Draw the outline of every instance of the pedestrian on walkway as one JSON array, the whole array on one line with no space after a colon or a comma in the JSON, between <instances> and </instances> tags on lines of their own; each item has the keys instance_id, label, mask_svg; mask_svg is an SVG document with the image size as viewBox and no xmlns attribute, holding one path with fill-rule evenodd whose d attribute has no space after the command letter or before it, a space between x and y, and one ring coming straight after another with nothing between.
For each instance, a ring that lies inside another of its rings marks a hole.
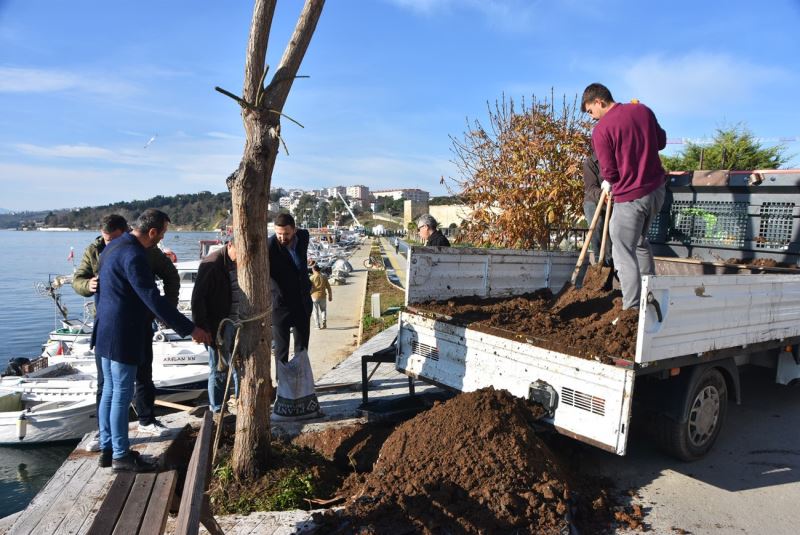
<instances>
[{"instance_id":1,"label":"pedestrian on walkway","mask_svg":"<svg viewBox=\"0 0 800 535\"><path fill-rule=\"evenodd\" d=\"M327 329L326 296L328 301L332 301L332 289L326 276L321 271L316 263L312 266L311 287L311 296L314 309L314 316L317 329Z\"/></svg>"}]
</instances>

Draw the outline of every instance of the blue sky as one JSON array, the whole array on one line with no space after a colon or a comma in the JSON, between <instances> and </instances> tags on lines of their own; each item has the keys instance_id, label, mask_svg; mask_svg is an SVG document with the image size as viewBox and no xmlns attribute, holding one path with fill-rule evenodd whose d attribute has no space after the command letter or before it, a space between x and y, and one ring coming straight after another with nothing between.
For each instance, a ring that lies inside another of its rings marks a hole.
<instances>
[{"instance_id":1,"label":"blue sky","mask_svg":"<svg viewBox=\"0 0 800 535\"><path fill-rule=\"evenodd\" d=\"M449 136L461 136L469 119L486 120L486 103L502 96L520 97L579 94L589 82L605 83L620 102L636 97L654 110L670 138L709 138L718 127L742 122L769 145L775 137L794 138L786 144L789 154L800 154L798 97L800 85L800 0L646 3L617 0L328 0L300 73L312 77L296 81L284 111L305 125L305 130L283 120L283 134L291 156L279 155L272 186L310 188L361 183L372 188L417 187L445 195L438 178L453 175ZM216 84L240 95L246 44L252 8L252 1L140 0L136 2L0 0L0 207L14 210L76 207L206 190L225 191L225 178L239 165L244 139L238 105L212 90ZM279 1L267 61L276 66L299 13L300 0ZM790 163L800 167L800 155Z\"/></svg>"}]
</instances>

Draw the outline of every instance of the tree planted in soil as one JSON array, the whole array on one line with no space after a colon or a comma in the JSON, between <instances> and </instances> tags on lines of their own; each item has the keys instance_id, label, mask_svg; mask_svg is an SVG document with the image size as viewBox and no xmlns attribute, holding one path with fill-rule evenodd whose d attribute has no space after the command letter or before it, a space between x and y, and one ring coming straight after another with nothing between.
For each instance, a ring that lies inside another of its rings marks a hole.
<instances>
[{"instance_id":1,"label":"tree planted in soil","mask_svg":"<svg viewBox=\"0 0 800 535\"><path fill-rule=\"evenodd\" d=\"M459 178L451 178L458 195L474 212L463 224L459 240L481 246L524 248L546 247L552 230L571 228L582 214L583 191L582 161L590 152L589 121L581 117L576 98L570 104L564 96L561 106L556 107L552 94L549 100L539 100L533 95L530 105L523 100L518 109L512 99L503 98L488 108L489 120L486 128L478 121L464 133L463 139L451 138Z\"/></svg>"},{"instance_id":2,"label":"tree planted in soil","mask_svg":"<svg viewBox=\"0 0 800 535\"><path fill-rule=\"evenodd\" d=\"M269 456L270 430L269 411L271 383L270 377L271 341L271 296L266 234L271 177L280 145L281 117L285 103L322 11L324 0L306 0L289 42L269 84L263 85L267 72L265 60L276 0L256 0L250 30L246 60L243 93L241 98L221 89L216 89L240 103L246 136L243 157L237 170L226 181L232 195L233 225L237 242L237 276L242 295L240 302L240 317L258 320L244 323L240 335L239 355L241 359L240 409L237 415L236 436L231 465L237 477L252 477L266 469Z\"/></svg>"}]
</instances>

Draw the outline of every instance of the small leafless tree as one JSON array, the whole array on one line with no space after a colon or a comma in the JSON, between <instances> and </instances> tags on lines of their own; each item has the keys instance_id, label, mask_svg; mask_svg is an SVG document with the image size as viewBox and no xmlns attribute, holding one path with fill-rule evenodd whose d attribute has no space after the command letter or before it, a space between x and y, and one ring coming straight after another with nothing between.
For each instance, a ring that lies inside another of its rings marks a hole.
<instances>
[{"instance_id":1,"label":"small leafless tree","mask_svg":"<svg viewBox=\"0 0 800 535\"><path fill-rule=\"evenodd\" d=\"M271 299L267 244L268 207L271 178L281 141L281 120L285 103L322 11L324 0L306 0L292 36L268 85L264 86L267 73L265 62L271 26L277 0L256 0L251 24L246 61L243 94L239 97L219 88L221 92L235 99L241 106L246 138L243 156L238 169L227 181L232 194L233 224L237 242L237 275L242 294L241 317L260 319L244 324L240 333L239 352L242 372L235 442L232 458L232 469L238 478L255 477L265 470L269 458L270 428L269 410L271 393Z\"/></svg>"}]
</instances>

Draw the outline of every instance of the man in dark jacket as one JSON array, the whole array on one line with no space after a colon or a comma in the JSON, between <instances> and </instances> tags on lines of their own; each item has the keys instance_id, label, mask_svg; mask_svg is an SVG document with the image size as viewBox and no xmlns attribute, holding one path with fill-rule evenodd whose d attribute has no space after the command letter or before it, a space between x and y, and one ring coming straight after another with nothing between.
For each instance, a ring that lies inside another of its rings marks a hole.
<instances>
[{"instance_id":1,"label":"man in dark jacket","mask_svg":"<svg viewBox=\"0 0 800 535\"><path fill-rule=\"evenodd\" d=\"M417 219L417 229L421 240L425 246L430 246L449 247L450 245L449 240L437 229L438 223L430 214L424 214Z\"/></svg>"},{"instance_id":2,"label":"man in dark jacket","mask_svg":"<svg viewBox=\"0 0 800 535\"><path fill-rule=\"evenodd\" d=\"M601 185L603 181L600 175L599 163L596 155L592 152L583 162L584 198L583 207L587 225L591 225L596 210L600 210L601 214L598 219L597 224L591 238L590 248L592 264L601 260L596 258L599 253L601 246L601 242L604 229L605 206L598 206L599 201L602 189ZM609 266L611 262L611 250L610 243L607 242L604 263Z\"/></svg>"},{"instance_id":3,"label":"man in dark jacket","mask_svg":"<svg viewBox=\"0 0 800 535\"><path fill-rule=\"evenodd\" d=\"M80 263L73 275L72 288L80 295L84 297L90 297L96 292L97 284L97 268L99 256L110 241L128 230L128 224L123 216L116 214L112 214L102 217L100 235L85 250ZM178 301L180 285L180 277L174 264L170 259L158 246L147 249L147 260L155 276L162 280L165 297L173 304L177 305Z\"/></svg>"},{"instance_id":4,"label":"man in dark jacket","mask_svg":"<svg viewBox=\"0 0 800 535\"><path fill-rule=\"evenodd\" d=\"M109 214L101 220L101 235L85 249L81 262L73 275L72 286L78 294L88 298L97 291L99 257L108 244L128 230L128 224L124 217L117 214ZM149 355L137 369L135 404L140 431L159 435L165 427L155 418L155 387L152 377L152 347L149 347ZM180 278L174 263L156 246L146 249L147 261L154 275L162 280L165 296L172 305L177 306L180 286ZM96 401L99 408L104 379L101 366L100 356L96 354L97 374L97 387ZM92 439L85 448L90 451L99 451L99 439Z\"/></svg>"},{"instance_id":5,"label":"man in dark jacket","mask_svg":"<svg viewBox=\"0 0 800 535\"><path fill-rule=\"evenodd\" d=\"M273 337L276 358L284 362L288 361L290 334L290 329L294 327L295 352L308 348L310 333L310 321L312 310L312 300L310 295L311 285L308 274L307 253L310 237L307 230L296 228L294 218L288 214L279 214L275 220L275 234L268 239L269 271L271 276Z\"/></svg>"},{"instance_id":6,"label":"man in dark jacket","mask_svg":"<svg viewBox=\"0 0 800 535\"><path fill-rule=\"evenodd\" d=\"M161 211L148 209L139 217L133 230L120 236L108 244L99 262L98 287L95 299L97 312L92 337L92 345L101 359L104 382L98 417L101 450L100 465L105 467L110 465L114 471L144 471L153 469L154 465L141 459L136 452L131 451L128 436L128 408L133 397L133 388L138 366L148 357L152 347L151 312L183 336L190 335L198 342L210 343L210 334L198 328L163 297L159 293L146 257L146 249L155 245L162 239L168 228L169 217Z\"/></svg>"},{"instance_id":7,"label":"man in dark jacket","mask_svg":"<svg viewBox=\"0 0 800 535\"><path fill-rule=\"evenodd\" d=\"M222 347L217 347L219 327L225 318L235 322L239 321L239 304L241 295L238 283L236 261L236 247L232 239L224 247L208 255L200 264L191 299L192 317L197 326L209 332L215 342L208 346L209 358L208 399L213 412L219 412L224 401L224 391L227 375L222 371L221 360L230 367L230 360L224 356L229 355L232 349L235 331L232 324L226 322L222 334ZM234 394L238 399L238 375L234 366L232 372L234 383Z\"/></svg>"}]
</instances>

